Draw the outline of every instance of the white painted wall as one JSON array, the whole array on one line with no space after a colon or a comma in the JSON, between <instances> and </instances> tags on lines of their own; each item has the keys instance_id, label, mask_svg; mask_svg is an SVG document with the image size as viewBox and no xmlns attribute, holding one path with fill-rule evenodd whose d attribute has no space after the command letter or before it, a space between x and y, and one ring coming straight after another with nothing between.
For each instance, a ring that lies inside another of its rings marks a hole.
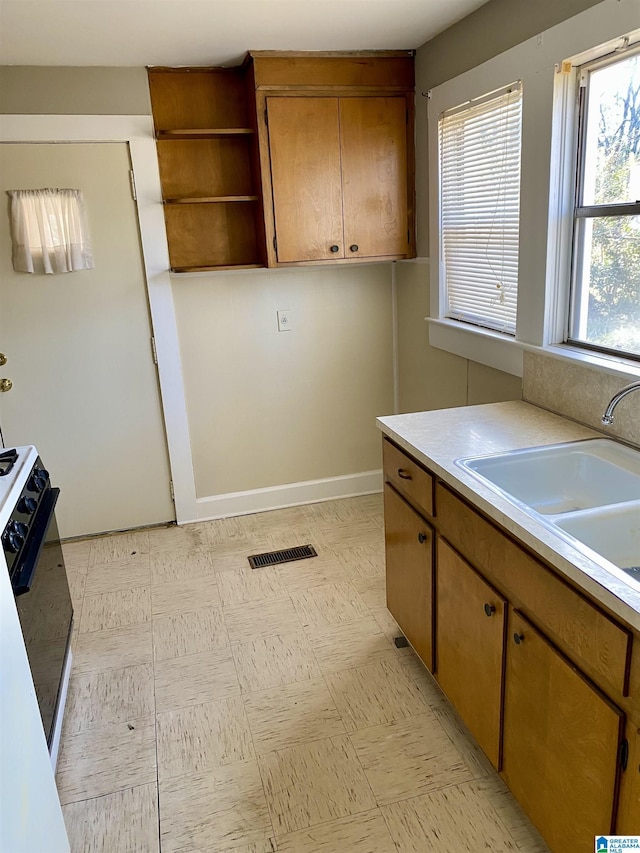
<instances>
[{"instance_id":1,"label":"white painted wall","mask_svg":"<svg viewBox=\"0 0 640 853\"><path fill-rule=\"evenodd\" d=\"M375 426L375 416L393 411L393 378L391 264L299 268L295 270L266 270L173 277L173 292L183 369L198 498L319 479L352 475L380 468L379 436ZM291 331L278 332L276 313L279 308L291 311Z\"/></svg>"}]
</instances>

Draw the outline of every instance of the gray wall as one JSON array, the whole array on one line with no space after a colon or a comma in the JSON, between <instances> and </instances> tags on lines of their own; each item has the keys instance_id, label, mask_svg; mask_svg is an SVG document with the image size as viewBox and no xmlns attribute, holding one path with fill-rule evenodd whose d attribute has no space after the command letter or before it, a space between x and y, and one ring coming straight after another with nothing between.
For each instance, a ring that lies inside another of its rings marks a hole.
<instances>
[{"instance_id":1,"label":"gray wall","mask_svg":"<svg viewBox=\"0 0 640 853\"><path fill-rule=\"evenodd\" d=\"M467 70L598 3L601 0L492 0L435 37L420 48L418 53L424 82L430 87L437 85Z\"/></svg>"},{"instance_id":2,"label":"gray wall","mask_svg":"<svg viewBox=\"0 0 640 853\"><path fill-rule=\"evenodd\" d=\"M81 67L0 66L0 114L12 114L143 115L151 113L150 101L146 69L142 67Z\"/></svg>"},{"instance_id":3,"label":"gray wall","mask_svg":"<svg viewBox=\"0 0 640 853\"><path fill-rule=\"evenodd\" d=\"M600 0L491 0L438 35L418 49L416 56L416 168L418 255L429 256L428 231L428 152L426 100L420 94L474 67L549 28L597 4Z\"/></svg>"}]
</instances>

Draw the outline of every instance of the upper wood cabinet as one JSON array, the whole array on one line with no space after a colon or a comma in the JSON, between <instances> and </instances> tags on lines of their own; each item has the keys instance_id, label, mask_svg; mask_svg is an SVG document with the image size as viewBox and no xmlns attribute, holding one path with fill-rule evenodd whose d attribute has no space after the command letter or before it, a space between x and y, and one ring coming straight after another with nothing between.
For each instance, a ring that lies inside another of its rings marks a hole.
<instances>
[{"instance_id":1,"label":"upper wood cabinet","mask_svg":"<svg viewBox=\"0 0 640 853\"><path fill-rule=\"evenodd\" d=\"M332 262L339 263L414 257L414 83L413 52L379 52L346 54L287 54L253 51L240 68L151 68L149 79L171 268L174 272Z\"/></svg>"},{"instance_id":2,"label":"upper wood cabinet","mask_svg":"<svg viewBox=\"0 0 640 853\"><path fill-rule=\"evenodd\" d=\"M275 253L279 263L381 257L407 257L409 250L406 130L408 119L405 97L268 97L266 107L275 230Z\"/></svg>"},{"instance_id":3,"label":"upper wood cabinet","mask_svg":"<svg viewBox=\"0 0 640 853\"><path fill-rule=\"evenodd\" d=\"M254 74L265 223L265 241L269 266L333 262L339 263L413 257L415 253L414 225L413 58L409 53L384 53L364 55L334 56L250 54Z\"/></svg>"}]
</instances>

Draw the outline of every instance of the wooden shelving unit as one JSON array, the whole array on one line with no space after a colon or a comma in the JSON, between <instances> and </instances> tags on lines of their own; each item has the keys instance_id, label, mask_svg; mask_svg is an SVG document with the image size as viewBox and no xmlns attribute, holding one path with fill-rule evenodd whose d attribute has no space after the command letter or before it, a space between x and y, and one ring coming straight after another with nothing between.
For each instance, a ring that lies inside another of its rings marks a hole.
<instances>
[{"instance_id":1,"label":"wooden shelving unit","mask_svg":"<svg viewBox=\"0 0 640 853\"><path fill-rule=\"evenodd\" d=\"M171 268L173 272L185 272L241 268L245 269L263 266L265 257L262 207L259 176L253 92L246 87L245 68L151 68L148 73L156 136Z\"/></svg>"}]
</instances>

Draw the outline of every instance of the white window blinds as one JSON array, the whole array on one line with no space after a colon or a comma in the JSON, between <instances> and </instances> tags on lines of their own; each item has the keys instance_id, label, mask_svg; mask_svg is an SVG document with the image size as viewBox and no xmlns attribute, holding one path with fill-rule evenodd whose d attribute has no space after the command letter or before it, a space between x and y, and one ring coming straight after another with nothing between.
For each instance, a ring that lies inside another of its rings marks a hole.
<instances>
[{"instance_id":1,"label":"white window blinds","mask_svg":"<svg viewBox=\"0 0 640 853\"><path fill-rule=\"evenodd\" d=\"M517 299L522 90L518 82L498 91L443 113L439 121L441 232L447 317L515 335Z\"/></svg>"}]
</instances>

